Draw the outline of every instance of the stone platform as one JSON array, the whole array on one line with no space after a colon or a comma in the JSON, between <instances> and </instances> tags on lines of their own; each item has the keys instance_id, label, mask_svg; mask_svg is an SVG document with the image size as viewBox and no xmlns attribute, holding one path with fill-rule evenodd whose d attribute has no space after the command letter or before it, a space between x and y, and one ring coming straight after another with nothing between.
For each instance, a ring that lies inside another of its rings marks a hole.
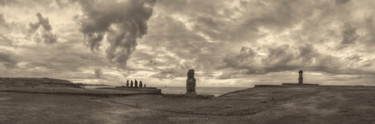
<instances>
[{"instance_id":1,"label":"stone platform","mask_svg":"<svg viewBox=\"0 0 375 124\"><path fill-rule=\"evenodd\" d=\"M150 89L146 88L144 89L139 88L135 88L124 90L126 89L121 90L113 88L103 89L94 89L74 88L52 88L46 87L42 88L38 87L33 88L29 88L9 87L0 87L0 92L7 92L24 93L43 94L54 94L73 95L78 95L97 96L127 96L132 95L147 94L151 94L156 95L161 94L161 90L159 89Z\"/></svg>"},{"instance_id":2,"label":"stone platform","mask_svg":"<svg viewBox=\"0 0 375 124\"><path fill-rule=\"evenodd\" d=\"M215 95L202 95L196 94L198 95L193 95L179 94L163 94L164 97L179 98L192 98L203 99L207 99L215 97L213 96Z\"/></svg>"},{"instance_id":3,"label":"stone platform","mask_svg":"<svg viewBox=\"0 0 375 124\"><path fill-rule=\"evenodd\" d=\"M282 85L254 85L254 88L265 87L282 87Z\"/></svg>"},{"instance_id":4,"label":"stone platform","mask_svg":"<svg viewBox=\"0 0 375 124\"><path fill-rule=\"evenodd\" d=\"M319 86L319 84L310 84L306 83L302 84L294 83L283 83L282 86Z\"/></svg>"},{"instance_id":5,"label":"stone platform","mask_svg":"<svg viewBox=\"0 0 375 124\"><path fill-rule=\"evenodd\" d=\"M262 85L264 84L260 85L254 85L254 88L267 87L316 87L320 85L318 84L305 84L291 83L282 83L282 85Z\"/></svg>"}]
</instances>

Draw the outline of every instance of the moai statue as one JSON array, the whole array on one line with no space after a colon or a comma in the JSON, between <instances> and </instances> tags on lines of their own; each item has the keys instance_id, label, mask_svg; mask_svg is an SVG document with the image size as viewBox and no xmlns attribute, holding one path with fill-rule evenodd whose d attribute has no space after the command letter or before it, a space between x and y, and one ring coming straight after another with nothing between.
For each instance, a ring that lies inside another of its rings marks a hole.
<instances>
[{"instance_id":1,"label":"moai statue","mask_svg":"<svg viewBox=\"0 0 375 124\"><path fill-rule=\"evenodd\" d=\"M195 90L196 84L196 79L194 77L194 71L193 69L189 69L187 74L186 87L187 92L185 93L188 95L194 95L196 94Z\"/></svg>"},{"instance_id":2,"label":"moai statue","mask_svg":"<svg viewBox=\"0 0 375 124\"><path fill-rule=\"evenodd\" d=\"M146 84L144 84L144 88L146 88Z\"/></svg>"},{"instance_id":3,"label":"moai statue","mask_svg":"<svg viewBox=\"0 0 375 124\"><path fill-rule=\"evenodd\" d=\"M133 81L131 79L131 83L130 87L133 88Z\"/></svg>"},{"instance_id":4,"label":"moai statue","mask_svg":"<svg viewBox=\"0 0 375 124\"><path fill-rule=\"evenodd\" d=\"M129 87L129 80L127 80L126 85L126 87Z\"/></svg>"},{"instance_id":5,"label":"moai statue","mask_svg":"<svg viewBox=\"0 0 375 124\"><path fill-rule=\"evenodd\" d=\"M134 87L137 88L138 88L138 83L137 78L134 83Z\"/></svg>"},{"instance_id":6,"label":"moai statue","mask_svg":"<svg viewBox=\"0 0 375 124\"><path fill-rule=\"evenodd\" d=\"M143 85L141 80L139 83L139 88L142 88Z\"/></svg>"},{"instance_id":7,"label":"moai statue","mask_svg":"<svg viewBox=\"0 0 375 124\"><path fill-rule=\"evenodd\" d=\"M299 84L303 84L303 71L301 70L299 70L299 79L298 77Z\"/></svg>"}]
</instances>

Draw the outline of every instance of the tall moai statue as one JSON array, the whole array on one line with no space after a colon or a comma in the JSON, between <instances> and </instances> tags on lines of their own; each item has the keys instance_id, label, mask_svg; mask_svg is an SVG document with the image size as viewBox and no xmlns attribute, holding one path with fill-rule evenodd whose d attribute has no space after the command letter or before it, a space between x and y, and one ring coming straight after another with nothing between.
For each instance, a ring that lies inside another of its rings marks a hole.
<instances>
[{"instance_id":1,"label":"tall moai statue","mask_svg":"<svg viewBox=\"0 0 375 124\"><path fill-rule=\"evenodd\" d=\"M142 88L143 84L142 85L142 81L139 82L139 87Z\"/></svg>"},{"instance_id":2,"label":"tall moai statue","mask_svg":"<svg viewBox=\"0 0 375 124\"><path fill-rule=\"evenodd\" d=\"M194 77L194 71L193 69L189 69L187 74L186 87L187 92L185 93L188 95L195 95L196 93L195 89L196 85L196 79Z\"/></svg>"},{"instance_id":3,"label":"tall moai statue","mask_svg":"<svg viewBox=\"0 0 375 124\"><path fill-rule=\"evenodd\" d=\"M130 86L132 89L133 85L133 80L131 80L131 84Z\"/></svg>"},{"instance_id":4,"label":"tall moai statue","mask_svg":"<svg viewBox=\"0 0 375 124\"><path fill-rule=\"evenodd\" d=\"M144 84L144 87L146 87L146 84Z\"/></svg>"},{"instance_id":5,"label":"tall moai statue","mask_svg":"<svg viewBox=\"0 0 375 124\"><path fill-rule=\"evenodd\" d=\"M129 80L127 80L126 85L126 87L129 87Z\"/></svg>"},{"instance_id":6,"label":"tall moai statue","mask_svg":"<svg viewBox=\"0 0 375 124\"><path fill-rule=\"evenodd\" d=\"M138 83L136 79L135 80L135 88L138 88Z\"/></svg>"},{"instance_id":7,"label":"tall moai statue","mask_svg":"<svg viewBox=\"0 0 375 124\"><path fill-rule=\"evenodd\" d=\"M301 70L299 70L299 79L298 77L299 84L303 84L303 71Z\"/></svg>"}]
</instances>

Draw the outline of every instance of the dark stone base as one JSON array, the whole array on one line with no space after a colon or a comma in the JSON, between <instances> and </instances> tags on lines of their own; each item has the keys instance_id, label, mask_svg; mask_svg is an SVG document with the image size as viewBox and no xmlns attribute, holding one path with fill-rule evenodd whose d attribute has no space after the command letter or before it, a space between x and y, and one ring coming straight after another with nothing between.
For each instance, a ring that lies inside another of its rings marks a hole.
<instances>
[{"instance_id":1,"label":"dark stone base","mask_svg":"<svg viewBox=\"0 0 375 124\"><path fill-rule=\"evenodd\" d=\"M271 87L269 88L276 87L307 87L305 86L310 87L315 87L320 85L318 84L305 84L291 83L284 83L281 85L255 85L254 88L264 88Z\"/></svg>"},{"instance_id":2,"label":"dark stone base","mask_svg":"<svg viewBox=\"0 0 375 124\"><path fill-rule=\"evenodd\" d=\"M286 86L319 86L319 84L311 84L303 83L305 84L291 83L284 83L281 85Z\"/></svg>"},{"instance_id":3,"label":"dark stone base","mask_svg":"<svg viewBox=\"0 0 375 124\"><path fill-rule=\"evenodd\" d=\"M187 95L183 94L163 94L164 97L179 98L191 98L206 99L212 98L215 96L213 95L195 95L191 94Z\"/></svg>"},{"instance_id":4,"label":"dark stone base","mask_svg":"<svg viewBox=\"0 0 375 124\"><path fill-rule=\"evenodd\" d=\"M99 89L103 89L116 90L131 91L143 91L152 92L156 93L161 94L161 89L158 89L154 87L144 87L140 88L132 87L117 87L113 88L96 88Z\"/></svg>"},{"instance_id":5,"label":"dark stone base","mask_svg":"<svg viewBox=\"0 0 375 124\"><path fill-rule=\"evenodd\" d=\"M118 87L110 88L96 88L99 89L156 89L158 88L152 87L128 87L120 86L116 86Z\"/></svg>"},{"instance_id":6,"label":"dark stone base","mask_svg":"<svg viewBox=\"0 0 375 124\"><path fill-rule=\"evenodd\" d=\"M197 92L194 91L186 93L186 95L191 96L196 95L196 93Z\"/></svg>"},{"instance_id":7,"label":"dark stone base","mask_svg":"<svg viewBox=\"0 0 375 124\"><path fill-rule=\"evenodd\" d=\"M266 87L283 87L280 85L254 85L255 88Z\"/></svg>"}]
</instances>

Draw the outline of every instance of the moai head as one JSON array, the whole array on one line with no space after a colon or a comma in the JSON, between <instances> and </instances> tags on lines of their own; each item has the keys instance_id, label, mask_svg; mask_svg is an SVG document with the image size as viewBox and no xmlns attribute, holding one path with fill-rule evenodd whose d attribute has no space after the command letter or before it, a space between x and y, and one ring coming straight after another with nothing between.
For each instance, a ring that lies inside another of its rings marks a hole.
<instances>
[{"instance_id":1,"label":"moai head","mask_svg":"<svg viewBox=\"0 0 375 124\"><path fill-rule=\"evenodd\" d=\"M303 82L303 75L302 77L303 71L301 70L299 70L299 79L298 77L299 84L302 84Z\"/></svg>"},{"instance_id":2,"label":"moai head","mask_svg":"<svg viewBox=\"0 0 375 124\"><path fill-rule=\"evenodd\" d=\"M189 69L187 75L188 78L194 78L194 69Z\"/></svg>"},{"instance_id":3,"label":"moai head","mask_svg":"<svg viewBox=\"0 0 375 124\"><path fill-rule=\"evenodd\" d=\"M135 87L138 87L138 83L136 79L134 85L135 83Z\"/></svg>"}]
</instances>

